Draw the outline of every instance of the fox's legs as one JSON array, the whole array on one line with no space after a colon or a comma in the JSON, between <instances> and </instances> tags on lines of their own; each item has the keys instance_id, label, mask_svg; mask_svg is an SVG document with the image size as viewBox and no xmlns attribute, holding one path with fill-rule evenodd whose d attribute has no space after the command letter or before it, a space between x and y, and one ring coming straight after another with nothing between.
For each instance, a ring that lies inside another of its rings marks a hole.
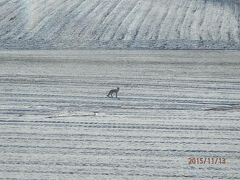
<instances>
[{"instance_id":1,"label":"fox's legs","mask_svg":"<svg viewBox=\"0 0 240 180\"><path fill-rule=\"evenodd\" d=\"M110 91L107 96L107 97L111 97L112 98L113 97L113 93Z\"/></svg>"},{"instance_id":2,"label":"fox's legs","mask_svg":"<svg viewBox=\"0 0 240 180\"><path fill-rule=\"evenodd\" d=\"M111 91L110 90L107 96L108 98L111 94Z\"/></svg>"}]
</instances>

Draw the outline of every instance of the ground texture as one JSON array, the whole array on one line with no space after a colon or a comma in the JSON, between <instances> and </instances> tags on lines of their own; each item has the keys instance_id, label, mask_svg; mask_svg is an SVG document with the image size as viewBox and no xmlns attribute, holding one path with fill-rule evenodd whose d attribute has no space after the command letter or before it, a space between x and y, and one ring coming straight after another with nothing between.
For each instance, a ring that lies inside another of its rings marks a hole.
<instances>
[{"instance_id":1,"label":"ground texture","mask_svg":"<svg viewBox=\"0 0 240 180\"><path fill-rule=\"evenodd\" d=\"M69 179L73 180L102 179L154 179L240 179L240 79L240 52L181 51L177 52L167 51L162 52L152 51L83 51L79 52L61 51L41 51L5 52L1 51L0 56L0 179ZM226 164L188 164L190 157L222 157L226 159ZM106 98L108 90L120 86L119 99Z\"/></svg>"}]
</instances>

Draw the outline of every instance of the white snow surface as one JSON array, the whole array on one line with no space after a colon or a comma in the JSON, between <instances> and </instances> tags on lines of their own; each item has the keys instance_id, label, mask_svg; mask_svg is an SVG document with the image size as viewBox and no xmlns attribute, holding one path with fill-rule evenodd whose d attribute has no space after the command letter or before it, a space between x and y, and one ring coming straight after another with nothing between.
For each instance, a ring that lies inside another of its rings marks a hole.
<instances>
[{"instance_id":1,"label":"white snow surface","mask_svg":"<svg viewBox=\"0 0 240 180\"><path fill-rule=\"evenodd\" d=\"M2 51L0 51L0 179L35 180L157 180L204 180L213 179L217 180L240 179L240 51L234 51L132 51ZM190 157L222 157L226 159L227 164L188 164ZM106 97L108 90L120 86L119 99L110 98Z\"/></svg>"},{"instance_id":2,"label":"white snow surface","mask_svg":"<svg viewBox=\"0 0 240 180\"><path fill-rule=\"evenodd\" d=\"M94 48L103 48L110 49L114 48L133 49L235 49L240 49L240 0L0 0L0 49L71 49Z\"/></svg>"}]
</instances>

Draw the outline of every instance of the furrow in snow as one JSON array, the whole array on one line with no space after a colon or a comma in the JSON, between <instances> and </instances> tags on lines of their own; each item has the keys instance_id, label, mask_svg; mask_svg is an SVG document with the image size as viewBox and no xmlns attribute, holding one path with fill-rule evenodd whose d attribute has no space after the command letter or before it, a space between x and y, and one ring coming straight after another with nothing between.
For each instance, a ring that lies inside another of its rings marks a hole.
<instances>
[{"instance_id":1,"label":"furrow in snow","mask_svg":"<svg viewBox=\"0 0 240 180\"><path fill-rule=\"evenodd\" d=\"M3 0L0 9L0 44L2 49L9 48L38 48L43 49L52 48L56 49L67 48L129 48L166 49L238 49L240 46L240 5L239 1L231 0L161 0L102 0L47 0L31 1L21 0L17 1L11 0Z\"/></svg>"}]
</instances>

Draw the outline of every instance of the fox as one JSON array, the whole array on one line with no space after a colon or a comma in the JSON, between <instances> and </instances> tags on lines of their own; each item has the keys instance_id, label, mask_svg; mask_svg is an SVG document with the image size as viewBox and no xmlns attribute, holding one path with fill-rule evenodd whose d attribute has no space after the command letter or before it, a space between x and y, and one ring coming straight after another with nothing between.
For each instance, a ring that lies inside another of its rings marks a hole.
<instances>
[{"instance_id":1,"label":"fox","mask_svg":"<svg viewBox=\"0 0 240 180\"><path fill-rule=\"evenodd\" d=\"M116 95L116 98L119 98L117 96L120 89L118 86L116 89L114 89L110 90L107 96L107 97L111 97L112 98L113 97L113 93L117 94Z\"/></svg>"}]
</instances>

